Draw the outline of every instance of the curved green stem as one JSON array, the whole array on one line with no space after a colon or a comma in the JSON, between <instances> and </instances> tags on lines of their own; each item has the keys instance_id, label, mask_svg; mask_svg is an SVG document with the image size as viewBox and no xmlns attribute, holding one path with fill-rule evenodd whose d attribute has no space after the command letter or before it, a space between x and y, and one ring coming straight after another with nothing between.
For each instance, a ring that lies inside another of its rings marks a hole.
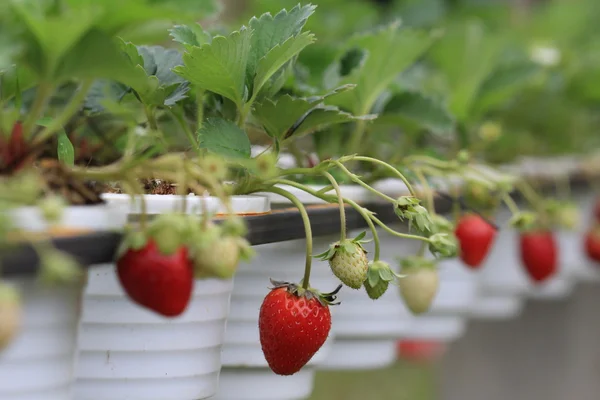
<instances>
[{"instance_id":1,"label":"curved green stem","mask_svg":"<svg viewBox=\"0 0 600 400\"><path fill-rule=\"evenodd\" d=\"M517 187L531 205L536 209L540 210L543 202L543 198L535 192L535 191L524 179L520 179L517 183Z\"/></svg>"},{"instance_id":2,"label":"curved green stem","mask_svg":"<svg viewBox=\"0 0 600 400\"><path fill-rule=\"evenodd\" d=\"M345 206L341 191L339 186L337 182L333 176L327 172L322 173L331 183L335 190L338 200L340 215L340 232L341 236L340 237L340 241L344 241L346 238L346 223Z\"/></svg>"},{"instance_id":3,"label":"curved green stem","mask_svg":"<svg viewBox=\"0 0 600 400\"><path fill-rule=\"evenodd\" d=\"M413 171L423 186L425 192L427 204L429 211L432 215L436 215L435 208L435 204L433 195L433 191L420 169L416 169Z\"/></svg>"},{"instance_id":4,"label":"curved green stem","mask_svg":"<svg viewBox=\"0 0 600 400\"><path fill-rule=\"evenodd\" d=\"M312 256L312 231L310 221L306 210L303 204L291 193L283 189L275 187L271 187L265 190L286 198L292 202L298 209L301 215L304 224L306 239L306 259L304 275L302 287L307 290L310 286L309 281L311 272Z\"/></svg>"},{"instance_id":5,"label":"curved green stem","mask_svg":"<svg viewBox=\"0 0 600 400\"><path fill-rule=\"evenodd\" d=\"M403 161L408 164L417 163L422 163L427 164L433 167L441 169L454 169L456 165L448 161L439 160L428 156L420 155L414 155L412 156L407 156Z\"/></svg>"},{"instance_id":6,"label":"curved green stem","mask_svg":"<svg viewBox=\"0 0 600 400\"><path fill-rule=\"evenodd\" d=\"M158 131L158 124L154 113L154 109L149 106L145 106L144 109L146 116L150 129L154 131Z\"/></svg>"},{"instance_id":7,"label":"curved green stem","mask_svg":"<svg viewBox=\"0 0 600 400\"><path fill-rule=\"evenodd\" d=\"M175 111L175 109L171 109L171 113L183 130L195 151L196 151L200 156L202 152L197 140L194 136L187 123L186 123L184 115L179 110Z\"/></svg>"},{"instance_id":8,"label":"curved green stem","mask_svg":"<svg viewBox=\"0 0 600 400\"><path fill-rule=\"evenodd\" d=\"M512 198L508 193L504 193L502 197L502 199L509 209L513 215L517 214L521 211L517 205Z\"/></svg>"},{"instance_id":9,"label":"curved green stem","mask_svg":"<svg viewBox=\"0 0 600 400\"><path fill-rule=\"evenodd\" d=\"M356 122L355 128L351 134L350 141L348 149L351 154L356 152L360 148L360 144L364 135L366 128L366 120L362 119Z\"/></svg>"},{"instance_id":10,"label":"curved green stem","mask_svg":"<svg viewBox=\"0 0 600 400\"><path fill-rule=\"evenodd\" d=\"M410 183L406 177L402 173L392 166L387 163L377 159L369 157L363 156L355 156L351 158L359 161L364 161L369 162L380 165L384 167L390 171L404 182L408 189L410 193L413 197L416 197L415 191Z\"/></svg>"},{"instance_id":11,"label":"curved green stem","mask_svg":"<svg viewBox=\"0 0 600 400\"><path fill-rule=\"evenodd\" d=\"M425 237L398 232L388 227L381 221L373 215L369 215L368 218L376 223L389 233L395 236L404 238L417 240L424 241L429 243L429 239ZM319 193L318 191L311 189L303 185L293 181L283 179L276 182L297 188L304 191L309 194L313 196L321 199L329 203L331 202L331 198L328 197L328 195ZM362 209L362 207L355 202L349 199L344 198L344 202L355 208L358 212L358 208ZM366 212L360 214L364 216Z\"/></svg>"},{"instance_id":12,"label":"curved green stem","mask_svg":"<svg viewBox=\"0 0 600 400\"><path fill-rule=\"evenodd\" d=\"M45 82L41 82L37 88L36 93L35 99L33 103L26 119L23 125L23 137L26 139L30 138L33 127L36 123L39 118L43 115L45 108L52 95L54 88L51 84Z\"/></svg>"},{"instance_id":13,"label":"curved green stem","mask_svg":"<svg viewBox=\"0 0 600 400\"><path fill-rule=\"evenodd\" d=\"M79 110L83 103L93 83L93 79L84 81L79 89L72 97L59 115L50 122L34 140L34 145L42 143L58 131L58 130L63 128Z\"/></svg>"},{"instance_id":14,"label":"curved green stem","mask_svg":"<svg viewBox=\"0 0 600 400\"><path fill-rule=\"evenodd\" d=\"M392 203L396 203L396 199L386 195L383 193L375 189L361 180L354 174L350 171L340 162L336 160L329 161L334 164L340 168L345 174L349 176L352 181L366 189L372 193Z\"/></svg>"}]
</instances>

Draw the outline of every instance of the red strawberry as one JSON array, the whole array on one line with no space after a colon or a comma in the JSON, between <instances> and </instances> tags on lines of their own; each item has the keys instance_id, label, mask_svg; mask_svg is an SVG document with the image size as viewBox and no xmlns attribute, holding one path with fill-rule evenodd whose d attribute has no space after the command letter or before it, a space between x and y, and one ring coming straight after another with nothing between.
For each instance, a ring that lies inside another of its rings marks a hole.
<instances>
[{"instance_id":1,"label":"red strawberry","mask_svg":"<svg viewBox=\"0 0 600 400\"><path fill-rule=\"evenodd\" d=\"M533 231L521 233L520 244L521 258L526 270L532 279L536 282L543 282L555 274L557 270L558 249L552 232L546 231Z\"/></svg>"},{"instance_id":2,"label":"red strawberry","mask_svg":"<svg viewBox=\"0 0 600 400\"><path fill-rule=\"evenodd\" d=\"M592 229L588 232L585 237L585 250L587 255L589 259L593 261L600 262L600 226L596 226L596 227Z\"/></svg>"},{"instance_id":3,"label":"red strawberry","mask_svg":"<svg viewBox=\"0 0 600 400\"><path fill-rule=\"evenodd\" d=\"M327 339L331 328L331 317L328 305L332 304L335 299L335 295L341 286L334 292L324 295L310 289L306 290L294 284L272 281L274 287L264 300L260 310L258 325L262 349L269 366L273 372L279 375L293 375L306 365Z\"/></svg>"},{"instance_id":4,"label":"red strawberry","mask_svg":"<svg viewBox=\"0 0 600 400\"><path fill-rule=\"evenodd\" d=\"M416 340L400 340L397 347L399 358L416 362L424 362L433 361L443 354L446 347L444 343L434 341Z\"/></svg>"},{"instance_id":5,"label":"red strawberry","mask_svg":"<svg viewBox=\"0 0 600 400\"><path fill-rule=\"evenodd\" d=\"M478 268L484 260L490 249L496 234L496 229L481 217L477 215L470 214L462 217L459 222L455 230L455 234L460 243L460 257L466 265L472 268Z\"/></svg>"},{"instance_id":6,"label":"red strawberry","mask_svg":"<svg viewBox=\"0 0 600 400\"><path fill-rule=\"evenodd\" d=\"M186 309L192 294L194 283L193 265L189 258L187 246L180 246L173 252L169 254L162 253L154 239L149 239L144 246L137 248L130 248L117 260L117 271L120 282L127 294L137 303L167 317L174 317L183 313Z\"/></svg>"},{"instance_id":7,"label":"red strawberry","mask_svg":"<svg viewBox=\"0 0 600 400\"><path fill-rule=\"evenodd\" d=\"M29 148L23 137L23 126L21 122L16 122L13 126L11 133L7 141L5 138L0 138L0 163L3 168L7 168L11 171L17 170L26 162L29 157L28 153Z\"/></svg>"}]
</instances>

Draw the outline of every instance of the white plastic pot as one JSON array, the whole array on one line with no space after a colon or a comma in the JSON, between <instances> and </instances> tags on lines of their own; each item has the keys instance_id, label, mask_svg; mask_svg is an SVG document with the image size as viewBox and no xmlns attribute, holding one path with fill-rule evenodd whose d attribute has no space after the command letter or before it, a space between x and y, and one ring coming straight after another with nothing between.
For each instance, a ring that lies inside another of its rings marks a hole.
<instances>
[{"instance_id":1,"label":"white plastic pot","mask_svg":"<svg viewBox=\"0 0 600 400\"><path fill-rule=\"evenodd\" d=\"M221 351L233 284L232 280L203 279L196 281L192 299L183 316L172 319L165 318L137 305L129 299L120 286L112 263L90 271L88 288L85 293L80 340L80 355L75 400L162 400L170 397L179 400L193 400L209 398L217 392L221 358ZM156 214L181 208L181 199L176 196L148 195L146 199L148 213ZM268 200L262 197L246 196L234 199L234 211L262 213L269 211ZM203 210L218 211L220 206L217 199L189 196L187 200L187 213L199 213ZM107 200L114 204L120 204L132 214L139 213L139 200L133 203L124 195L108 195Z\"/></svg>"},{"instance_id":2,"label":"white plastic pot","mask_svg":"<svg viewBox=\"0 0 600 400\"><path fill-rule=\"evenodd\" d=\"M558 236L561 253L561 258L563 265L573 271L575 278L579 280L596 282L600 280L600 268L589 259L585 253L584 244L585 233L591 228L593 221L593 210L597 195L591 191L573 193L573 199L576 203L580 213L580 217L576 227L573 231L561 231Z\"/></svg>"},{"instance_id":3,"label":"white plastic pot","mask_svg":"<svg viewBox=\"0 0 600 400\"><path fill-rule=\"evenodd\" d=\"M230 316L228 320L222 359L223 364L219 393L212 399L235 400L289 400L304 399L310 396L316 366L328 356L336 335L333 330L324 345L301 371L291 376L278 376L269 369L261 348L257 321L261 305L271 286L270 279L281 281L299 283L303 276L305 257L305 239L255 246L258 255L248 264L240 265L234 281L234 291L232 296ZM333 291L339 284L327 266L314 259L311 277L311 287L325 293ZM333 305L330 309L334 319L338 307Z\"/></svg>"},{"instance_id":4,"label":"white plastic pot","mask_svg":"<svg viewBox=\"0 0 600 400\"><path fill-rule=\"evenodd\" d=\"M21 327L12 343L0 353L0 398L15 400L72 400L72 388L75 378L75 366L77 351L77 340L81 303L81 296L84 283L61 286L46 286L38 282L32 277L13 279L8 281L20 289L23 303ZM123 223L125 215L112 207L105 205L66 207L58 227L87 231L108 230ZM49 228L36 207L24 207L11 211L11 216L16 227L31 232L41 232Z\"/></svg>"}]
</instances>

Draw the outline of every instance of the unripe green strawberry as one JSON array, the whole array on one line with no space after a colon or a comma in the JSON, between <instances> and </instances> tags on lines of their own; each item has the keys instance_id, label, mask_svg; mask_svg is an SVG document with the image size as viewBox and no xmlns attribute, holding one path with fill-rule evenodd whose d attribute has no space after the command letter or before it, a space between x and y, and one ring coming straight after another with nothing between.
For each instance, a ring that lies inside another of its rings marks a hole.
<instances>
[{"instance_id":1,"label":"unripe green strawberry","mask_svg":"<svg viewBox=\"0 0 600 400\"><path fill-rule=\"evenodd\" d=\"M39 254L41 262L40 280L50 284L60 283L72 283L77 281L83 277L83 273L77 261L68 254L53 248L48 248Z\"/></svg>"},{"instance_id":2,"label":"unripe green strawberry","mask_svg":"<svg viewBox=\"0 0 600 400\"><path fill-rule=\"evenodd\" d=\"M13 340L19 328L21 321L21 314L20 295L16 288L13 287L6 284L0 283L0 351L6 348Z\"/></svg>"},{"instance_id":3,"label":"unripe green strawberry","mask_svg":"<svg viewBox=\"0 0 600 400\"><path fill-rule=\"evenodd\" d=\"M231 236L224 236L212 242L210 246L198 251L193 254L193 259L195 270L196 277L215 277L225 279L230 279L235 274L240 258L240 249L236 238Z\"/></svg>"},{"instance_id":4,"label":"unripe green strawberry","mask_svg":"<svg viewBox=\"0 0 600 400\"><path fill-rule=\"evenodd\" d=\"M364 283L365 290L370 298L374 300L379 299L387 290L389 286L389 282L393 280L396 276L391 269L388 263L381 261L374 261L370 263L367 278Z\"/></svg>"},{"instance_id":5,"label":"unripe green strawberry","mask_svg":"<svg viewBox=\"0 0 600 400\"><path fill-rule=\"evenodd\" d=\"M361 240L365 235L364 233L353 239L347 239L335 243L330 246L329 250L317 256L323 260L328 260L331 269L334 275L343 283L347 286L354 289L360 289L367 278L369 263L366 250L362 247Z\"/></svg>"},{"instance_id":6,"label":"unripe green strawberry","mask_svg":"<svg viewBox=\"0 0 600 400\"><path fill-rule=\"evenodd\" d=\"M401 273L406 276L399 280L399 284L401 295L406 305L413 314L422 314L429 310L438 291L439 285L439 275L434 261L429 260L419 257L412 257L402 261L402 269Z\"/></svg>"},{"instance_id":7,"label":"unripe green strawberry","mask_svg":"<svg viewBox=\"0 0 600 400\"><path fill-rule=\"evenodd\" d=\"M57 224L61 219L63 215L64 208L66 203L63 199L57 196L51 196L43 199L39 204L39 208L41 212L43 217L48 223L53 224Z\"/></svg>"}]
</instances>

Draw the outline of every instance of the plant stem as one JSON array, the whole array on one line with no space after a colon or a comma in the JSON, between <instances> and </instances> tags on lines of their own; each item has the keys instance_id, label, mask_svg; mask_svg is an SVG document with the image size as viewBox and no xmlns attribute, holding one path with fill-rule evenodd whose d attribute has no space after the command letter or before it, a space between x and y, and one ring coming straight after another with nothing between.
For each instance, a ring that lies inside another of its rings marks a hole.
<instances>
[{"instance_id":1,"label":"plant stem","mask_svg":"<svg viewBox=\"0 0 600 400\"><path fill-rule=\"evenodd\" d=\"M351 135L348 149L350 154L357 152L359 148L366 129L366 120L361 119L356 122L355 128ZM367 113L362 113L365 114Z\"/></svg>"},{"instance_id":2,"label":"plant stem","mask_svg":"<svg viewBox=\"0 0 600 400\"><path fill-rule=\"evenodd\" d=\"M354 174L350 171L340 162L336 160L331 160L331 162L340 168L345 174L349 176L352 181L366 189L377 196L381 197L388 201L392 203L396 203L396 199L390 197L382 193L365 183L361 180Z\"/></svg>"},{"instance_id":3,"label":"plant stem","mask_svg":"<svg viewBox=\"0 0 600 400\"><path fill-rule=\"evenodd\" d=\"M517 183L518 188L525 197L530 204L536 209L540 210L543 200L535 191L524 179L520 179Z\"/></svg>"},{"instance_id":4,"label":"plant stem","mask_svg":"<svg viewBox=\"0 0 600 400\"><path fill-rule=\"evenodd\" d=\"M374 244L374 251L375 249L373 261L378 261L380 257L380 241L378 233L372 219L368 214L363 207L352 201L344 200L349 203L363 218L368 224L373 236Z\"/></svg>"},{"instance_id":5,"label":"plant stem","mask_svg":"<svg viewBox=\"0 0 600 400\"><path fill-rule=\"evenodd\" d=\"M413 171L423 186L425 191L427 206L431 215L436 215L435 209L435 205L434 201L433 192L426 178L423 174L420 169L416 169Z\"/></svg>"},{"instance_id":6,"label":"plant stem","mask_svg":"<svg viewBox=\"0 0 600 400\"><path fill-rule=\"evenodd\" d=\"M54 86L46 82L41 82L37 88L36 92L36 96L31 108L25 121L23 125L23 135L25 139L30 139L32 130L37 121L44 112L44 110L53 92Z\"/></svg>"},{"instance_id":7,"label":"plant stem","mask_svg":"<svg viewBox=\"0 0 600 400\"><path fill-rule=\"evenodd\" d=\"M381 165L390 171L404 182L410 192L411 196L416 197L415 191L410 183L407 179L402 173L392 166L387 163L377 159L369 157L363 156L354 156L353 158L354 160L363 161L369 162Z\"/></svg>"},{"instance_id":8,"label":"plant stem","mask_svg":"<svg viewBox=\"0 0 600 400\"><path fill-rule=\"evenodd\" d=\"M306 239L306 261L303 281L302 285L303 289L308 289L310 286L309 281L311 272L312 256L312 231L310 221L304 205L291 193L285 190L275 187L271 187L266 190L279 195L291 201L298 209L301 215L304 224Z\"/></svg>"},{"instance_id":9,"label":"plant stem","mask_svg":"<svg viewBox=\"0 0 600 400\"><path fill-rule=\"evenodd\" d=\"M36 145L44 142L59 130L63 128L73 117L79 110L84 101L91 86L92 86L93 80L84 80L79 89L72 97L67 105L63 109L60 115L53 119L48 126L45 127L42 131L35 139L33 143Z\"/></svg>"},{"instance_id":10,"label":"plant stem","mask_svg":"<svg viewBox=\"0 0 600 400\"><path fill-rule=\"evenodd\" d=\"M204 104L205 90L201 89L198 89L196 93L197 115L197 131L198 131L202 128L204 119Z\"/></svg>"},{"instance_id":11,"label":"plant stem","mask_svg":"<svg viewBox=\"0 0 600 400\"><path fill-rule=\"evenodd\" d=\"M171 108L171 113L177 121L183 130L195 151L201 156L202 151L197 140L194 136L188 125L185 120L185 118L182 113L178 109L178 112Z\"/></svg>"},{"instance_id":12,"label":"plant stem","mask_svg":"<svg viewBox=\"0 0 600 400\"><path fill-rule=\"evenodd\" d=\"M144 109L145 113L150 129L154 131L158 131L158 124L154 113L155 109L149 106L145 106Z\"/></svg>"},{"instance_id":13,"label":"plant stem","mask_svg":"<svg viewBox=\"0 0 600 400\"><path fill-rule=\"evenodd\" d=\"M455 166L451 163L447 161L439 160L428 156L420 155L412 155L414 156L409 156L404 159L404 163L407 164L418 163L422 163L427 164L433 167L446 170L449 169L454 169Z\"/></svg>"},{"instance_id":14,"label":"plant stem","mask_svg":"<svg viewBox=\"0 0 600 400\"><path fill-rule=\"evenodd\" d=\"M429 239L425 237L398 232L388 227L381 221L373 215L367 215L363 208L355 202L349 199L344 198L344 202L348 204L358 211L360 209L364 211L362 212L359 211L364 218L374 221L376 223L389 233L395 236L410 239L424 241L429 243ZM315 190L309 188L303 185L293 181L281 179L277 183L288 185L299 189L304 191L313 196L321 199L329 203L331 199L325 194L322 194Z\"/></svg>"},{"instance_id":15,"label":"plant stem","mask_svg":"<svg viewBox=\"0 0 600 400\"><path fill-rule=\"evenodd\" d=\"M502 197L502 199L509 209L513 215L517 214L521 211L517 205L512 198L508 193L504 193Z\"/></svg>"},{"instance_id":16,"label":"plant stem","mask_svg":"<svg viewBox=\"0 0 600 400\"><path fill-rule=\"evenodd\" d=\"M327 172L322 173L331 183L335 190L336 194L338 198L338 202L340 211L340 225L341 223L340 230L341 232L340 241L344 241L346 238L346 223L345 206L341 191L339 186L337 182L333 176Z\"/></svg>"}]
</instances>

